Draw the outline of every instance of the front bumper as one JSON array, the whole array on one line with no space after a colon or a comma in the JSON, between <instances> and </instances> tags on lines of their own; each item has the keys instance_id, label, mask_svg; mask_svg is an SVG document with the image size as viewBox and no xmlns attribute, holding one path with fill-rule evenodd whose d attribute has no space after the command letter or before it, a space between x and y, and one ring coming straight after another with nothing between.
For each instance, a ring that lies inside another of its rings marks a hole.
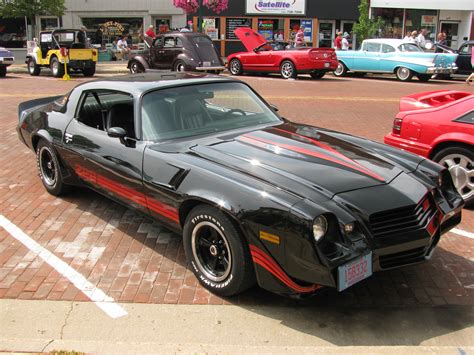
<instances>
[{"instance_id":1,"label":"front bumper","mask_svg":"<svg viewBox=\"0 0 474 355\"><path fill-rule=\"evenodd\" d=\"M442 68L440 67L431 67L427 68L426 73L429 74L452 74L456 72L458 68L459 67L453 66L451 67Z\"/></svg>"},{"instance_id":2,"label":"front bumper","mask_svg":"<svg viewBox=\"0 0 474 355\"><path fill-rule=\"evenodd\" d=\"M12 65L14 61L14 57L0 57L0 65L4 66L8 66Z\"/></svg>"}]
</instances>

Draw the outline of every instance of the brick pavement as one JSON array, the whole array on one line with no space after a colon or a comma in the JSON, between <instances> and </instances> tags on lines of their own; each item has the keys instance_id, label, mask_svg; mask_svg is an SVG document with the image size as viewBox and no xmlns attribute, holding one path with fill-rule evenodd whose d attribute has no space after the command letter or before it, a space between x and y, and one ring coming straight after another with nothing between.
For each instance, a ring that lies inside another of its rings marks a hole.
<instances>
[{"instance_id":1,"label":"brick pavement","mask_svg":"<svg viewBox=\"0 0 474 355\"><path fill-rule=\"evenodd\" d=\"M255 288L235 298L223 299L211 294L200 286L192 273L187 267L180 237L142 215L131 211L89 190L80 188L63 198L56 198L47 194L37 176L34 155L19 142L15 132L17 104L31 96L46 96L65 92L80 81L65 82L44 78L36 79L25 76L14 76L0 82L0 199L1 213L44 247L66 262L111 297L121 302L186 304L271 304L294 305L298 304L351 305L474 305L473 240L450 233L443 238L432 260L423 264L398 270L380 273L342 293L332 290L325 290L313 298L299 301L284 299ZM410 92L440 88L439 84L402 84L389 80L339 80L290 82L281 80L246 78L250 83L265 96L278 105L285 116L294 117L298 115L304 121L380 140L391 125L397 108L396 98ZM88 299L67 280L0 228L0 298L38 299L87 301ZM301 105L301 101L285 98L285 95L307 95L309 90L329 98ZM377 98L383 100L371 103L339 99L341 87L346 96ZM473 232L473 210L466 210L462 229ZM467 89L464 85L450 83L454 88ZM371 124L367 123L366 117L371 117ZM32 85L41 81L42 85ZM268 80L272 82L270 90Z\"/></svg>"}]
</instances>

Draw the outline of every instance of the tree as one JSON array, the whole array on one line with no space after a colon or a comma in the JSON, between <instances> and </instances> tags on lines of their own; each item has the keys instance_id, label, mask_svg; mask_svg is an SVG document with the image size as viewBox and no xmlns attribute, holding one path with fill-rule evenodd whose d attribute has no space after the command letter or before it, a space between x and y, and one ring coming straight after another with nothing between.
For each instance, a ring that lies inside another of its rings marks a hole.
<instances>
[{"instance_id":1,"label":"tree","mask_svg":"<svg viewBox=\"0 0 474 355\"><path fill-rule=\"evenodd\" d=\"M198 31L202 31L202 7L203 5L207 7L218 14L228 8L228 0L173 0L174 6L181 8L188 14L198 12Z\"/></svg>"},{"instance_id":2,"label":"tree","mask_svg":"<svg viewBox=\"0 0 474 355\"><path fill-rule=\"evenodd\" d=\"M364 40L375 36L379 29L380 29L384 26L384 22L380 16L375 19L369 18L369 5L368 0L362 0L358 7L360 16L358 22L353 26L353 30L356 34L360 44Z\"/></svg>"}]
</instances>

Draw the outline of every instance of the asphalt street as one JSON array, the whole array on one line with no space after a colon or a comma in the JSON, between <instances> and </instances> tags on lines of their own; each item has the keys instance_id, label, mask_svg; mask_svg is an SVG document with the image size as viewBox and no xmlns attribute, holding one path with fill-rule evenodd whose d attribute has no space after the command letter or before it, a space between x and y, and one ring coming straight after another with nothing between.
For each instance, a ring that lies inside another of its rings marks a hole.
<instances>
[{"instance_id":1,"label":"asphalt street","mask_svg":"<svg viewBox=\"0 0 474 355\"><path fill-rule=\"evenodd\" d=\"M35 157L18 139L16 132L18 103L29 99L63 94L87 79L75 75L70 82L56 79L45 73L35 78L22 74L9 74L0 84L0 350L35 351L58 349L116 353L163 351L258 352L303 351L337 352L337 345L350 352L415 352L474 353L474 209L464 209L462 222L455 230L444 235L432 259L424 264L379 273L341 293L333 290L325 290L312 298L301 300L288 300L255 288L237 297L224 299L211 294L199 285L187 266L180 237L142 215L127 209L89 190L79 189L62 198L55 198L45 191L37 175ZM474 88L461 81L440 81L401 83L390 77L336 78L328 74L321 81L302 76L296 80L286 80L270 75L265 77L245 76L240 78L249 83L268 101L278 106L282 116L291 120L346 132L380 142L391 129L401 96L422 91L448 89L474 92Z\"/></svg>"}]
</instances>

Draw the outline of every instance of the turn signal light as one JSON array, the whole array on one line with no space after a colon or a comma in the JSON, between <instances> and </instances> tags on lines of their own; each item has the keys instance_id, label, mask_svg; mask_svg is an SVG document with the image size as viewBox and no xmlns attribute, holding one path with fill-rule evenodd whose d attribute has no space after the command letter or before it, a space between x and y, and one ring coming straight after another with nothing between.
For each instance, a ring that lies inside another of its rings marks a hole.
<instances>
[{"instance_id":1,"label":"turn signal light","mask_svg":"<svg viewBox=\"0 0 474 355\"><path fill-rule=\"evenodd\" d=\"M395 118L393 123L392 134L400 135L402 126L403 119L401 118Z\"/></svg>"}]
</instances>

